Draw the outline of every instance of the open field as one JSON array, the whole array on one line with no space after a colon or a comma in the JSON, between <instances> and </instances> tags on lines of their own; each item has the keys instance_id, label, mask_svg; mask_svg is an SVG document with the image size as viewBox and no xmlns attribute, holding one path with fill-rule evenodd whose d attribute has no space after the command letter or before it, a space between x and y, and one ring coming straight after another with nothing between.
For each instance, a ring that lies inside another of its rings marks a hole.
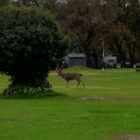
<instances>
[{"instance_id":1,"label":"open field","mask_svg":"<svg viewBox=\"0 0 140 140\"><path fill-rule=\"evenodd\" d=\"M70 81L69 88L65 88L65 81L54 72L50 72L48 79L52 85L55 92L62 93L67 96L61 96L51 97L40 99L0 99L0 122L1 126L0 131L0 139L5 140L72 140L140 140L140 72L136 72L135 69L105 69L105 71L85 68L86 67L71 67L73 68L66 69L65 72L79 72L83 75L82 79L84 82L86 88L82 88L82 83L77 90L77 81ZM0 92L2 92L6 86L10 83L7 76L3 75L0 75Z\"/></svg>"}]
</instances>

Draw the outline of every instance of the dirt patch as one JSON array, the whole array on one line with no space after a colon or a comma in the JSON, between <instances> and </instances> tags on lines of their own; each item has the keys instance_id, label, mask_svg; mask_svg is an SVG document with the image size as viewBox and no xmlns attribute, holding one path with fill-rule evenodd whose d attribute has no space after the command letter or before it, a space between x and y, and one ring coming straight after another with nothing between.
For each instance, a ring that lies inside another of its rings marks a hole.
<instances>
[{"instance_id":1,"label":"dirt patch","mask_svg":"<svg viewBox=\"0 0 140 140\"><path fill-rule=\"evenodd\" d=\"M84 100L82 101L87 100L105 100L105 98L101 97L82 97L84 98L79 98L76 100Z\"/></svg>"},{"instance_id":2,"label":"dirt patch","mask_svg":"<svg viewBox=\"0 0 140 140\"><path fill-rule=\"evenodd\" d=\"M129 134L127 135L121 136L121 139L124 140L140 140L140 135Z\"/></svg>"},{"instance_id":3,"label":"dirt patch","mask_svg":"<svg viewBox=\"0 0 140 140\"><path fill-rule=\"evenodd\" d=\"M85 89L107 89L114 90L118 90L120 88L116 88L104 87L90 86L85 86ZM60 88L68 88L65 86L53 86L55 89L55 87ZM69 85L69 88L76 88L77 86L78 85L74 86ZM77 88L83 88L83 86L81 85Z\"/></svg>"}]
</instances>

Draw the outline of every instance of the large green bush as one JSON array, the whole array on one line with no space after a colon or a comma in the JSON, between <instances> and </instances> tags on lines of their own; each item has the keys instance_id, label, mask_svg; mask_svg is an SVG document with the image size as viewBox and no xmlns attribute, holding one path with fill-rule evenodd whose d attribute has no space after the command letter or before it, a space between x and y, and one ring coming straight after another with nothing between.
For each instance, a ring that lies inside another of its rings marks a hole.
<instances>
[{"instance_id":1,"label":"large green bush","mask_svg":"<svg viewBox=\"0 0 140 140\"><path fill-rule=\"evenodd\" d=\"M51 87L49 83L46 79L51 66L55 62L53 61L59 59L64 56L67 45L67 39L60 30L59 26L48 11L46 11L34 8L28 8L22 7L18 8L16 7L10 6L8 7L4 7L0 9L0 71L10 76L11 77L12 85L9 86L10 90L12 86L12 89L10 93L8 88L5 93L12 94L14 87L21 87L18 85L34 88L40 89L40 92L49 91Z\"/></svg>"}]
</instances>

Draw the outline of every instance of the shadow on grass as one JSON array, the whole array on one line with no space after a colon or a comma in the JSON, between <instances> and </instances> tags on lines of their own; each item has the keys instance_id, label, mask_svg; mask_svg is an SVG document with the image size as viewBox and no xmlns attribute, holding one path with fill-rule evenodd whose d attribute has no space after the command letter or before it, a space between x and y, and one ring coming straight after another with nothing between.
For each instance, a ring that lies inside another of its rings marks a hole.
<instances>
[{"instance_id":1,"label":"shadow on grass","mask_svg":"<svg viewBox=\"0 0 140 140\"><path fill-rule=\"evenodd\" d=\"M38 93L34 94L25 94L11 95L4 95L0 94L0 99L38 99L45 98L60 97L65 97L68 95L63 93L52 91L49 92L41 93L36 94Z\"/></svg>"}]
</instances>

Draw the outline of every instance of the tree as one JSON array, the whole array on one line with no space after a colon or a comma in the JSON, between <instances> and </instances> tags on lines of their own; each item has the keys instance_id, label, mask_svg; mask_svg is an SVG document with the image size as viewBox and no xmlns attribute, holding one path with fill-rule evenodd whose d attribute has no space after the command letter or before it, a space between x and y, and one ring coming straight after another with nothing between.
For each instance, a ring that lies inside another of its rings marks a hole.
<instances>
[{"instance_id":1,"label":"tree","mask_svg":"<svg viewBox=\"0 0 140 140\"><path fill-rule=\"evenodd\" d=\"M0 7L4 6L9 4L9 0L0 0Z\"/></svg>"},{"instance_id":2,"label":"tree","mask_svg":"<svg viewBox=\"0 0 140 140\"><path fill-rule=\"evenodd\" d=\"M138 44L138 38L135 33L136 29L135 24L134 24L138 18L139 20L140 10L140 4L139 0L98 0L65 0L65 2L61 0L62 1L52 0L47 0L46 4L46 8L49 8L56 18L61 24L66 34L69 34L71 38L72 42L76 42L75 45L78 41L82 47L87 56L87 66L90 66L90 61L89 57L92 55L96 61L95 61L97 66L97 57L101 54L102 48L102 41L104 41L104 46L106 50L106 52L114 49L119 52L124 60L128 54L131 61L131 66L133 66L133 62L137 44Z\"/></svg>"},{"instance_id":3,"label":"tree","mask_svg":"<svg viewBox=\"0 0 140 140\"><path fill-rule=\"evenodd\" d=\"M133 25L138 13L139 13L139 4L138 0L118 0L114 1L108 0L98 7L100 7L100 17L98 17L99 23L98 29L98 33L103 40L104 40L106 49L110 49L115 48L114 50L118 50L118 51L124 61L129 53L129 57L131 60L131 65L133 68L133 62L134 58L136 41L136 37L134 34L133 29Z\"/></svg>"},{"instance_id":4,"label":"tree","mask_svg":"<svg viewBox=\"0 0 140 140\"><path fill-rule=\"evenodd\" d=\"M86 54L87 58L87 66L91 67L90 66L90 57L93 57L95 61L96 68L98 68L99 64L98 59L102 51L102 42L103 40L106 44L107 43L106 39L110 29L110 27L114 28L114 22L117 18L115 4L110 0L109 0L105 2L97 0L94 1L90 0L76 0L78 1L72 0L66 0L66 2L54 3L52 5L53 8L49 8L54 15L55 15L57 20L62 24L63 28L65 31L65 33L70 35L72 42L78 42L81 46L84 53ZM50 6L46 6L47 8ZM75 44L77 43L72 43Z\"/></svg>"},{"instance_id":5,"label":"tree","mask_svg":"<svg viewBox=\"0 0 140 140\"><path fill-rule=\"evenodd\" d=\"M48 91L51 87L49 83L46 79L52 63L58 59L63 58L65 51L67 47L67 37L65 37L61 31L59 26L48 11L41 10L34 8L28 8L22 7L18 8L13 6L11 7L5 7L0 9L0 66L0 71L10 76L12 83L10 87L14 88L19 85L27 87L35 88L39 91L44 92ZM5 91L8 92L8 90Z\"/></svg>"},{"instance_id":6,"label":"tree","mask_svg":"<svg viewBox=\"0 0 140 140\"><path fill-rule=\"evenodd\" d=\"M131 67L133 67L134 61L134 57L136 52L136 48L138 44L139 40L139 39L136 35L135 31L137 30L135 30L137 27L135 25L136 20L139 18L140 12L140 4L139 0L117 0L118 8L119 8L118 17L118 21L120 21L125 26L128 31L129 29L129 37L125 37L124 40L126 45L125 46L125 50L127 50L128 54L129 59L130 57L131 63Z\"/></svg>"},{"instance_id":7,"label":"tree","mask_svg":"<svg viewBox=\"0 0 140 140\"><path fill-rule=\"evenodd\" d=\"M38 7L39 7L39 0L15 0L17 1L14 0L10 0L12 4L13 5L22 6L20 5L29 6L33 6L31 5Z\"/></svg>"},{"instance_id":8,"label":"tree","mask_svg":"<svg viewBox=\"0 0 140 140\"><path fill-rule=\"evenodd\" d=\"M116 52L120 53L123 59L125 59L125 55L123 49L125 47L122 47L124 43L124 37L126 40L129 36L130 38L130 33L131 33L124 24L119 21L118 19L120 7L117 4L117 2L109 0L107 1L101 5L100 6L100 18L98 18L99 22L98 30L99 38L103 38L102 39L104 42L104 46L105 52L109 52L109 50L117 50ZM113 53L113 52L114 51L110 52Z\"/></svg>"},{"instance_id":9,"label":"tree","mask_svg":"<svg viewBox=\"0 0 140 140\"><path fill-rule=\"evenodd\" d=\"M49 8L56 18L61 24L66 35L67 33L71 38L72 42L78 42L81 44L83 52L86 54L87 62L87 66L90 66L90 51L91 51L90 47L92 40L96 33L95 28L97 26L95 12L96 6L94 1L90 0L66 0L65 2L61 1L57 1L50 0L49 5L50 3L52 7ZM48 8L48 1L45 6ZM52 3L53 1L53 5ZM76 43L72 43L74 44Z\"/></svg>"}]
</instances>

